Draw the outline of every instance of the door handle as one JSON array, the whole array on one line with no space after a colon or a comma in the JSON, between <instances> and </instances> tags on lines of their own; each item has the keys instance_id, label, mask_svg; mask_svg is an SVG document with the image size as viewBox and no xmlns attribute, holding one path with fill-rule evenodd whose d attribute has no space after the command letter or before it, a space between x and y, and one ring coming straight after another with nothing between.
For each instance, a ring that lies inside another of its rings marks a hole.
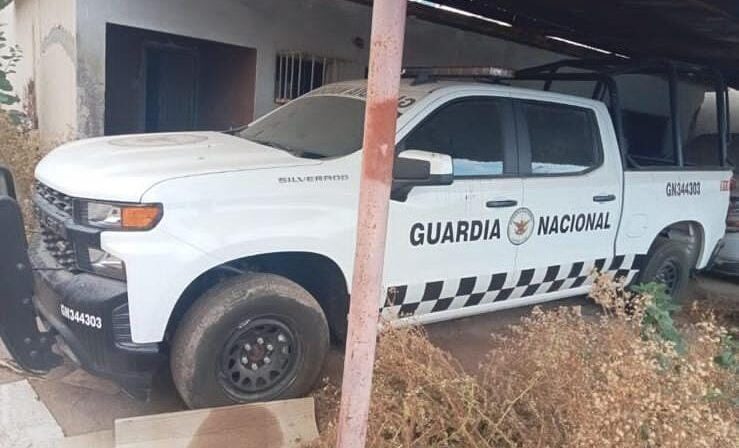
<instances>
[{"instance_id":1,"label":"door handle","mask_svg":"<svg viewBox=\"0 0 739 448\"><path fill-rule=\"evenodd\" d=\"M490 201L486 201L486 207L491 208L500 208L513 207L517 205L519 203L515 200L494 200Z\"/></svg>"},{"instance_id":2,"label":"door handle","mask_svg":"<svg viewBox=\"0 0 739 448\"><path fill-rule=\"evenodd\" d=\"M613 194L607 194L605 195L597 195L593 197L593 201L596 202L600 203L614 201L617 197Z\"/></svg>"}]
</instances>

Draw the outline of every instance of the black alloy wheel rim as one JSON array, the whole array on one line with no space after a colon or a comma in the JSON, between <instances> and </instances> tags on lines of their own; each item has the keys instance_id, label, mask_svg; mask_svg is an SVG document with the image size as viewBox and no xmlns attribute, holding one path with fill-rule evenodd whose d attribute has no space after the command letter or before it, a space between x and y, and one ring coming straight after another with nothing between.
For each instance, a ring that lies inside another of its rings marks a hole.
<instances>
[{"instance_id":1,"label":"black alloy wheel rim","mask_svg":"<svg viewBox=\"0 0 739 448\"><path fill-rule=\"evenodd\" d=\"M249 400L252 396L287 386L292 380L298 363L299 347L293 332L283 321L272 317L254 319L245 322L232 334L222 349L219 367L219 379L228 392L238 399Z\"/></svg>"},{"instance_id":2,"label":"black alloy wheel rim","mask_svg":"<svg viewBox=\"0 0 739 448\"><path fill-rule=\"evenodd\" d=\"M667 294L672 295L678 285L680 278L680 271L678 262L673 259L667 259L657 272L655 278L658 283L665 285L665 290Z\"/></svg>"}]
</instances>

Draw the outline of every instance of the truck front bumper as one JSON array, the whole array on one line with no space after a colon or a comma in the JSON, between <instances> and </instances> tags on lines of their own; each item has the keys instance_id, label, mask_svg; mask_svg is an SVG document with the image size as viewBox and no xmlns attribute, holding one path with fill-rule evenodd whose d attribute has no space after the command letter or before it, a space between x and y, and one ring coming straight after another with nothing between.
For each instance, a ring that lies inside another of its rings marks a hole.
<instances>
[{"instance_id":1,"label":"truck front bumper","mask_svg":"<svg viewBox=\"0 0 739 448\"><path fill-rule=\"evenodd\" d=\"M60 265L38 238L28 247L21 210L15 196L13 177L8 169L0 166L0 338L19 366L34 373L45 373L61 363L61 357L52 350L54 345L85 369L92 373L115 380L133 395L146 397L151 387L152 379L166 357L160 344L134 344L131 337L126 283L90 274L74 272Z\"/></svg>"},{"instance_id":2,"label":"truck front bumper","mask_svg":"<svg viewBox=\"0 0 739 448\"><path fill-rule=\"evenodd\" d=\"M150 389L154 374L163 366L166 356L162 344L134 344L131 339L126 283L87 273L73 273L60 268L39 242L31 242L29 253L31 264L35 267L33 304L39 316L57 338L57 345L65 355L89 372L116 381L133 395L144 398Z\"/></svg>"}]
</instances>

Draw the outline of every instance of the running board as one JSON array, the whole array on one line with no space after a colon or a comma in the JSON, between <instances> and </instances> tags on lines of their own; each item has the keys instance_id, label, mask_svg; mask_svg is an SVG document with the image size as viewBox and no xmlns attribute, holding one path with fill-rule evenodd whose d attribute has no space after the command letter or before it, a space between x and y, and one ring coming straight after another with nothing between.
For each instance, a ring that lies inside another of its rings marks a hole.
<instances>
[{"instance_id":1,"label":"running board","mask_svg":"<svg viewBox=\"0 0 739 448\"><path fill-rule=\"evenodd\" d=\"M18 365L24 369L36 373L44 373L61 364L63 359L52 351L54 338L50 333L40 331L37 322L37 316L33 303L34 282L32 269L27 250L27 243L21 210L15 198L15 190L12 175L8 169L0 166L0 241L0 304L0 336L5 346Z\"/></svg>"}]
</instances>

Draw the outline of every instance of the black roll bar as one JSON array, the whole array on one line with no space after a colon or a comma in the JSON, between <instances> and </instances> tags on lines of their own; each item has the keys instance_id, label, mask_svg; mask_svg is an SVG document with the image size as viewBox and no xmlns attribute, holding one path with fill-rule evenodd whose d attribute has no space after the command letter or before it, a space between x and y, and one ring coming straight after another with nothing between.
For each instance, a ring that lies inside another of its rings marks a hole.
<instances>
[{"instance_id":1,"label":"black roll bar","mask_svg":"<svg viewBox=\"0 0 739 448\"><path fill-rule=\"evenodd\" d=\"M589 73L530 73L530 74L518 72L514 80L545 81L549 86L554 81L593 81L597 82L595 90L599 89L599 85L608 90L611 104L611 114L617 140L622 156L622 160L626 165L627 144L628 144L624 136L622 111L619 90L614 78L606 74L593 72Z\"/></svg>"},{"instance_id":2,"label":"black roll bar","mask_svg":"<svg viewBox=\"0 0 739 448\"><path fill-rule=\"evenodd\" d=\"M670 102L670 112L672 124L673 149L676 159L677 165L680 167L684 167L684 159L682 143L682 137L681 124L679 119L680 115L678 79L678 75L677 68L671 64L667 64L668 83Z\"/></svg>"},{"instance_id":3,"label":"black roll bar","mask_svg":"<svg viewBox=\"0 0 739 448\"><path fill-rule=\"evenodd\" d=\"M731 135L730 123L729 96L727 86L721 72L715 68L678 61L663 59L652 59L634 60L617 57L606 57L594 59L568 59L523 69L516 72L515 79L545 81L545 90L550 90L552 81L561 80L603 81L609 90L612 104L612 116L624 159L638 168L638 164L629 157L623 130L623 113L614 76L629 74L662 75L667 78L670 97L670 111L672 126L673 147L678 167L684 167L685 163L682 145L682 132L679 117L679 84L681 74L693 74L712 80L716 91L716 101L718 124L720 159L721 166L728 166L728 146ZM562 73L558 71L564 68L571 68L592 71L584 73ZM593 93L593 99L601 95L597 84Z\"/></svg>"}]
</instances>

